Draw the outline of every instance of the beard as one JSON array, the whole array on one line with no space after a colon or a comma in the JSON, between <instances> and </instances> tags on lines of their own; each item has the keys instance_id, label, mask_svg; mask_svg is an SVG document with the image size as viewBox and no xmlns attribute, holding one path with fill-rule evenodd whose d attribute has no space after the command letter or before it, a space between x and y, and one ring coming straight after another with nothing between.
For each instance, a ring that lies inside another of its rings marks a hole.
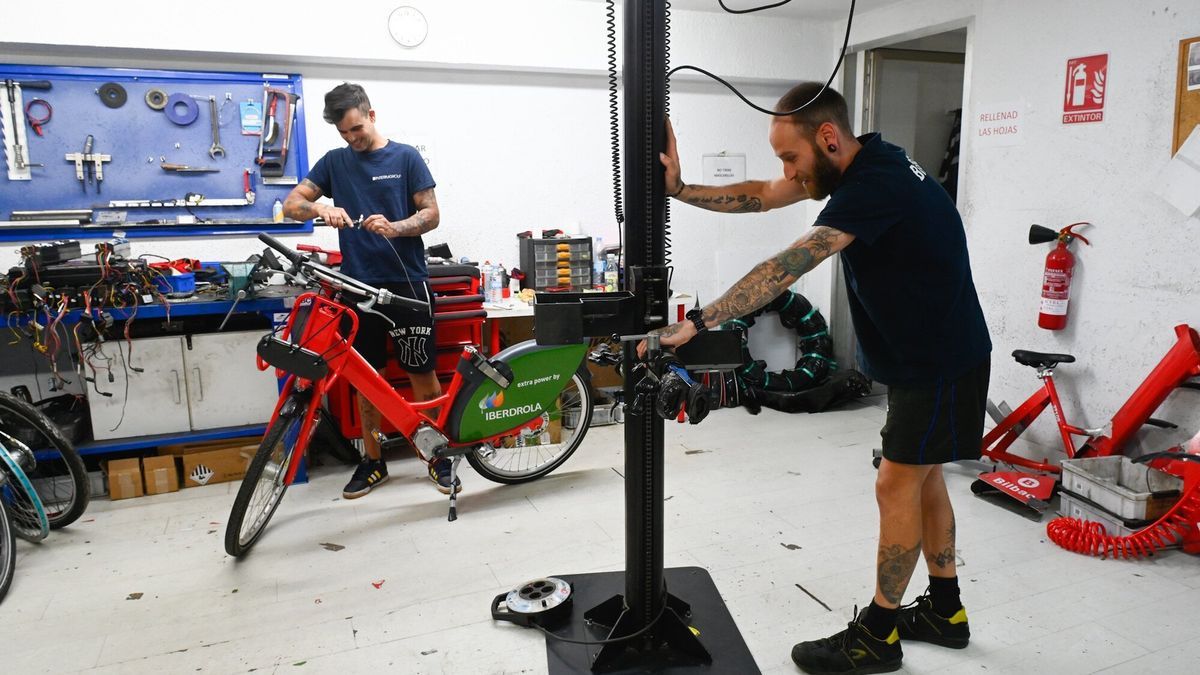
<instances>
[{"instance_id":1,"label":"beard","mask_svg":"<svg viewBox=\"0 0 1200 675\"><path fill-rule=\"evenodd\" d=\"M813 141L812 146L814 154L814 166L812 174L812 180L805 185L812 200L820 200L828 197L841 181L842 173L827 155Z\"/></svg>"}]
</instances>

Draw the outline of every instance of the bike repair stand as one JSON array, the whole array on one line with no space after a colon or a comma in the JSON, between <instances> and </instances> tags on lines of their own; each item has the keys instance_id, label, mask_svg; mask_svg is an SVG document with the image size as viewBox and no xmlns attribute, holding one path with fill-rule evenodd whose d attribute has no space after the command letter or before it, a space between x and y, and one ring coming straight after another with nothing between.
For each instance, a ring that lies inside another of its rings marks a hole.
<instances>
[{"instance_id":1,"label":"bike repair stand","mask_svg":"<svg viewBox=\"0 0 1200 675\"><path fill-rule=\"evenodd\" d=\"M760 672L708 572L698 567L663 569L664 421L653 412L658 383L652 365L638 364L635 347L641 334L667 323L669 269L666 265L666 217L664 179L657 152L665 146L666 74L666 0L625 0L624 7L625 37L624 79L625 87L624 175L626 216L625 293L539 293L534 303L538 344L565 344L616 333L624 335L625 400L630 402L625 418L625 453L626 571L558 576L572 586L571 610L551 626L560 637L597 643L585 646L546 638L550 674L586 672L714 672L748 674ZM718 331L708 331L688 343L694 352L710 341L722 342Z\"/></svg>"}]
</instances>

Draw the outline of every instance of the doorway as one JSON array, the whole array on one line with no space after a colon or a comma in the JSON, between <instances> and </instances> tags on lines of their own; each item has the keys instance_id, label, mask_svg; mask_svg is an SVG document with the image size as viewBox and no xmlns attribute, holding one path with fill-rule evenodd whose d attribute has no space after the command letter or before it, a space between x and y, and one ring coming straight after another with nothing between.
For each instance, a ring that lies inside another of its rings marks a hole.
<instances>
[{"instance_id":1,"label":"doorway","mask_svg":"<svg viewBox=\"0 0 1200 675\"><path fill-rule=\"evenodd\" d=\"M885 140L905 148L911 157L944 186L953 198L957 198L958 168L958 135L961 124L967 44L967 28L962 28L915 39L900 41L871 49L848 54L842 77L842 86L857 135L878 131ZM830 327L835 357L842 367L861 369L850 313L843 270L839 263L835 268L831 296Z\"/></svg>"}]
</instances>

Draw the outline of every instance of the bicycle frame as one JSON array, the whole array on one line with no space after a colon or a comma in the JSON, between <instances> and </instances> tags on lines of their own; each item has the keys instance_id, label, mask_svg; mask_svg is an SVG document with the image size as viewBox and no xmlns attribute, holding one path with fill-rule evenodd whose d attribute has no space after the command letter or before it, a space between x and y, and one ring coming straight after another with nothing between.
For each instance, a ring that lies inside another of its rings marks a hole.
<instances>
[{"instance_id":1,"label":"bicycle frame","mask_svg":"<svg viewBox=\"0 0 1200 675\"><path fill-rule=\"evenodd\" d=\"M464 442L449 438L445 431L455 402L464 388L462 370L456 371L444 394L427 401L409 402L352 347L358 328L357 314L348 307L316 293L308 292L298 297L280 339L324 359L327 369L320 376L310 379L277 368L277 375L288 375L271 419L276 419L293 392L310 390L295 452L296 458L302 457L314 430L322 398L339 378L343 378L372 403L400 434L411 440L423 423L445 438L449 448L474 448L487 443L492 443L525 429L539 429L543 423L542 416L522 420L498 433ZM285 484L292 484L300 463L294 457L286 471ZM260 354L257 365L261 371L270 366ZM469 359L474 351L469 347L463 350L461 358ZM429 414L433 409L439 409L435 418Z\"/></svg>"},{"instance_id":2,"label":"bicycle frame","mask_svg":"<svg viewBox=\"0 0 1200 675\"><path fill-rule=\"evenodd\" d=\"M1039 370L1038 376L1043 382L1042 389L1031 396L982 439L982 454L994 460L1050 473L1057 473L1061 469L1045 460L1040 462L1009 453L1008 449L1018 436L1049 406L1053 411L1067 457L1086 456L1106 456L1118 454L1133 436L1149 419L1170 393L1192 377L1200 376L1200 334L1187 324L1175 326L1176 342L1129 398L1112 417L1105 433L1093 433L1066 421L1053 379L1053 369ZM1090 436L1077 451L1072 435Z\"/></svg>"}]
</instances>

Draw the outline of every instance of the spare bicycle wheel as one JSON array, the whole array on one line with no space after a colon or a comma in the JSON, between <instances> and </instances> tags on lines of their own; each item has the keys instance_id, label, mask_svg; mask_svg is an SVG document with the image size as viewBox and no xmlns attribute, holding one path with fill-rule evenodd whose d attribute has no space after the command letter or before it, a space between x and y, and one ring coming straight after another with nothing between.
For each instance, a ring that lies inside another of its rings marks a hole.
<instances>
[{"instance_id":1,"label":"spare bicycle wheel","mask_svg":"<svg viewBox=\"0 0 1200 675\"><path fill-rule=\"evenodd\" d=\"M41 498L51 529L57 529L75 522L85 511L90 499L90 485L84 463L71 442L57 425L40 409L22 399L0 392L0 443L15 451L24 448L33 451L25 456L34 460L22 467Z\"/></svg>"},{"instance_id":2,"label":"spare bicycle wheel","mask_svg":"<svg viewBox=\"0 0 1200 675\"><path fill-rule=\"evenodd\" d=\"M49 523L42 503L29 479L22 468L23 463L21 454L13 452L0 443L0 471L5 479L0 487L0 497L9 512L14 534L30 541L40 541L48 535Z\"/></svg>"}]
</instances>

